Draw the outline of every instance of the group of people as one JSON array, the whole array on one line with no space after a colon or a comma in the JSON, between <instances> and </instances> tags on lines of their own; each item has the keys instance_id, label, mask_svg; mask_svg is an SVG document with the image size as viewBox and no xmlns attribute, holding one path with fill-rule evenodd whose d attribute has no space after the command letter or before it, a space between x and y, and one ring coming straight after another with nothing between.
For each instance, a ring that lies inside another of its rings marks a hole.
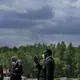
<instances>
[{"instance_id":1,"label":"group of people","mask_svg":"<svg viewBox=\"0 0 80 80\"><path fill-rule=\"evenodd\" d=\"M44 59L43 64L40 64L37 57L35 55L34 60L35 64L36 62L36 67L38 70L38 80L54 80L54 75L55 63L53 58L52 57L52 50L50 49L46 49L43 53L43 57ZM21 76L23 73L23 67L21 61L22 60L17 60L17 58L16 57L12 57L11 61L10 74L10 80L21 80Z\"/></svg>"}]
</instances>

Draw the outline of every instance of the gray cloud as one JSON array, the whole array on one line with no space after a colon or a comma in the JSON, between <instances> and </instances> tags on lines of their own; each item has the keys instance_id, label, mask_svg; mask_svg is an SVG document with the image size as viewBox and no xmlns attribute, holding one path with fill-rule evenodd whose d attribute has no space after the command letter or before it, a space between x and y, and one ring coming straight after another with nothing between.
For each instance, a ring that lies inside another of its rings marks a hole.
<instances>
[{"instance_id":1,"label":"gray cloud","mask_svg":"<svg viewBox=\"0 0 80 80\"><path fill-rule=\"evenodd\" d=\"M52 43L56 43L57 45L58 42L65 41L67 45L68 44L71 42L74 44L72 45L76 45L75 46L80 44L80 35L67 35L59 34L45 35L38 35L34 33L34 34L30 31L29 30L21 29L22 30L18 29L0 29L0 46L5 46L6 45L10 47L17 46L17 47L21 45L24 45L36 43L41 43L45 42L47 44Z\"/></svg>"},{"instance_id":2,"label":"gray cloud","mask_svg":"<svg viewBox=\"0 0 80 80\"><path fill-rule=\"evenodd\" d=\"M39 10L34 10L34 11L28 11L28 13L18 13L18 12L5 12L5 11L2 11L1 15L4 15L2 16L2 20L0 21L0 24L1 25L0 28L27 28L27 27L35 26L35 25L42 24L45 22L45 20L50 19L53 17L52 10L50 7L47 6L42 8L42 9ZM37 21L37 20L39 20ZM43 20L41 21L41 20ZM42 21L44 21L42 22Z\"/></svg>"},{"instance_id":3,"label":"gray cloud","mask_svg":"<svg viewBox=\"0 0 80 80\"><path fill-rule=\"evenodd\" d=\"M33 9L29 6L31 5L25 6L27 5L22 6L22 4L20 2L24 3L25 2L27 1L24 0L23 2L22 1L18 2L20 1L17 0L17 2L15 0L12 2L13 1L9 2L7 0L7 2L6 4L5 0L4 1L6 5L7 6L11 6L8 4L7 3L11 3L12 4L13 2L13 6L15 4L16 6L16 7L20 8L20 6L24 8L26 12L17 12L13 10L14 11L6 10L1 10L2 13L0 13L1 14L0 18L1 16L0 23L0 28L24 28L29 29L33 32L36 32L37 34L39 33L44 35L45 34L49 35L52 34L80 34L80 27L79 29L80 24L79 21L80 23L80 19L79 12L80 14L79 8L80 10L78 3L79 5L79 1L77 0L76 1L68 0L67 1L65 0L64 1L60 0L56 0L52 1L53 0L47 1L49 0L45 1L41 0L42 1L37 1L35 0L33 1L35 5L35 6L34 5L31 6L35 8ZM38 7L37 10L35 7L37 4L40 6L41 5L42 7ZM29 2L29 0L27 0L28 4ZM45 3L44 6L43 5L43 3ZM12 5L11 8L13 8ZM14 3L17 3L17 5L16 4ZM19 3L21 4L18 4Z\"/></svg>"},{"instance_id":4,"label":"gray cloud","mask_svg":"<svg viewBox=\"0 0 80 80\"><path fill-rule=\"evenodd\" d=\"M80 38L80 14L80 1L78 0L0 0L0 44L3 45L10 45L8 46L16 45L18 46L22 44L24 45L28 43L29 43L44 42L48 43L53 42L57 43L59 41L63 40L67 43L71 41L75 44L73 45L80 43L79 40L80 42L79 36ZM10 43L9 41L10 39Z\"/></svg>"},{"instance_id":5,"label":"gray cloud","mask_svg":"<svg viewBox=\"0 0 80 80\"><path fill-rule=\"evenodd\" d=\"M47 6L44 7L38 10L29 10L28 13L18 14L17 15L18 18L23 19L36 20L44 20L53 18L53 13L51 7Z\"/></svg>"}]
</instances>

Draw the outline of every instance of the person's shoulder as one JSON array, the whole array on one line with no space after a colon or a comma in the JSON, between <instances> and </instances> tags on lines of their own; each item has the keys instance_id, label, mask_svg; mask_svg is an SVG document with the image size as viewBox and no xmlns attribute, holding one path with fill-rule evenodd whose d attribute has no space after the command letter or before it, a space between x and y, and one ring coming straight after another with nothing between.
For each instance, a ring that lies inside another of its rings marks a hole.
<instances>
[{"instance_id":1,"label":"person's shoulder","mask_svg":"<svg viewBox=\"0 0 80 80\"><path fill-rule=\"evenodd\" d=\"M52 63L52 59L50 58L46 60L46 65Z\"/></svg>"},{"instance_id":2,"label":"person's shoulder","mask_svg":"<svg viewBox=\"0 0 80 80\"><path fill-rule=\"evenodd\" d=\"M54 59L52 57L50 58L46 61L47 65L48 63L52 63L55 64Z\"/></svg>"},{"instance_id":3,"label":"person's shoulder","mask_svg":"<svg viewBox=\"0 0 80 80\"><path fill-rule=\"evenodd\" d=\"M53 61L53 59L54 58L50 57L46 60L49 61Z\"/></svg>"},{"instance_id":4,"label":"person's shoulder","mask_svg":"<svg viewBox=\"0 0 80 80\"><path fill-rule=\"evenodd\" d=\"M12 62L11 65L16 65L16 62Z\"/></svg>"}]
</instances>

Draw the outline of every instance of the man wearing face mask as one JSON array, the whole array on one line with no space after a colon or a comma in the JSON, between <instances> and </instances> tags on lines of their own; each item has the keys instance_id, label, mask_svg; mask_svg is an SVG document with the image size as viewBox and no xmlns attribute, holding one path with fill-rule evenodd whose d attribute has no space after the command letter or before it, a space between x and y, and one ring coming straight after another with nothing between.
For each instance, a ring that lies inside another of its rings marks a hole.
<instances>
[{"instance_id":1,"label":"man wearing face mask","mask_svg":"<svg viewBox=\"0 0 80 80\"><path fill-rule=\"evenodd\" d=\"M41 64L39 63L37 58L35 58L35 63L37 64L38 72L39 70L38 75L38 80L54 80L54 73L55 65L54 61L52 57L52 50L51 49L47 49L44 51L44 55L45 61L44 59L43 65L39 65Z\"/></svg>"}]
</instances>

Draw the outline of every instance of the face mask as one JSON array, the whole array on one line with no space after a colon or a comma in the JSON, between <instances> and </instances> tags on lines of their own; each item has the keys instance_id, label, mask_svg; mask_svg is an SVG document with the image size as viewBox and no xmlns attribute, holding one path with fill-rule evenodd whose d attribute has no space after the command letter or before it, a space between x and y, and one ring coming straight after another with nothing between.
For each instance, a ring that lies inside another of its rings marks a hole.
<instances>
[{"instance_id":1,"label":"face mask","mask_svg":"<svg viewBox=\"0 0 80 80\"><path fill-rule=\"evenodd\" d=\"M43 53L42 56L43 60L45 57Z\"/></svg>"}]
</instances>

